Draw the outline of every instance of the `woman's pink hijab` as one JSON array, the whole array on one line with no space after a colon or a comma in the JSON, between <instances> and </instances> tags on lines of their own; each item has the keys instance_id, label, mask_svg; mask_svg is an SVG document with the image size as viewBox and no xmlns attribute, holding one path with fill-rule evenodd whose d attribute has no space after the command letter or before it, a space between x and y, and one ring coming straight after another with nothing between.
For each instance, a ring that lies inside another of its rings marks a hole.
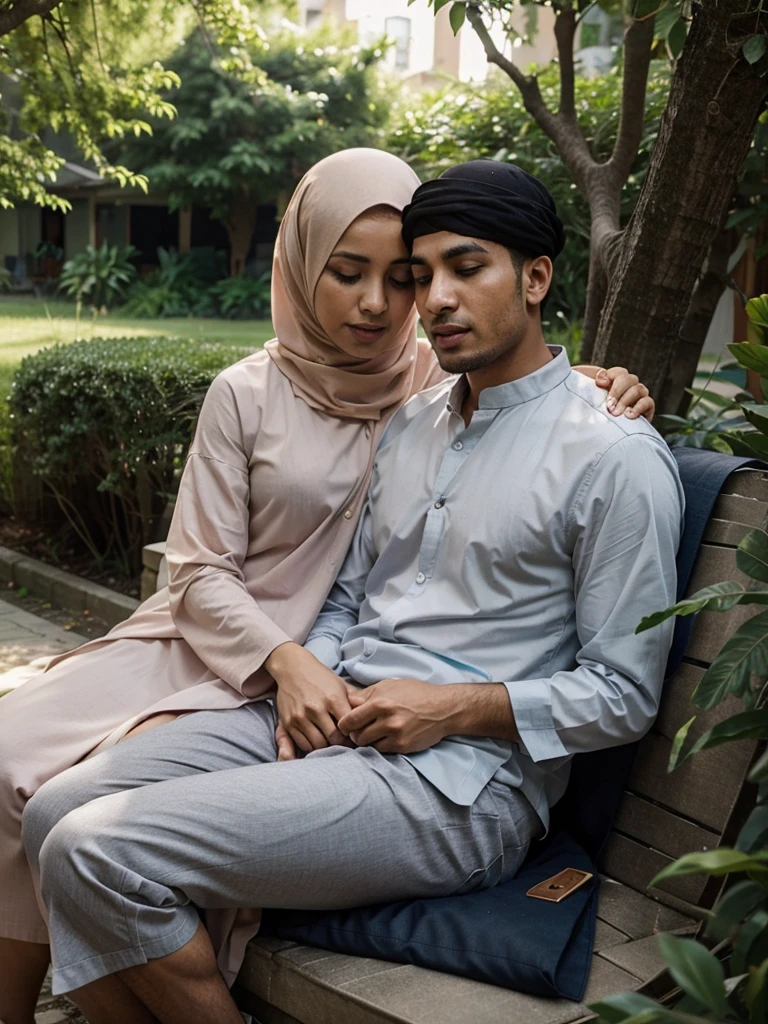
<instances>
[{"instance_id":1,"label":"woman's pink hijab","mask_svg":"<svg viewBox=\"0 0 768 1024\"><path fill-rule=\"evenodd\" d=\"M314 408L338 418L377 421L431 381L434 360L424 346L417 345L415 309L408 318L391 349L372 358L356 358L342 352L325 333L314 314L314 295L318 280L339 239L356 218L370 208L384 204L402 212L420 181L411 168L397 157L376 149L356 148L339 152L318 162L300 181L282 220L275 249L272 282L272 315L277 337L266 344L267 352L290 381L295 394Z\"/></svg>"}]
</instances>

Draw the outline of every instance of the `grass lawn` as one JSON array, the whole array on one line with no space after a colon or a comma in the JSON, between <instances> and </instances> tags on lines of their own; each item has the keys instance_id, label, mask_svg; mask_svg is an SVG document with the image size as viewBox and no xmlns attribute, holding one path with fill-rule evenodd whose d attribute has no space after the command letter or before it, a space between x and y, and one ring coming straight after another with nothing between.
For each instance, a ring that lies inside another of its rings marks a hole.
<instances>
[{"instance_id":1,"label":"grass lawn","mask_svg":"<svg viewBox=\"0 0 768 1024\"><path fill-rule=\"evenodd\" d=\"M38 299L26 296L0 296L0 371L5 380L8 368L16 365L23 357L51 344L101 336L181 336L206 341L229 342L258 348L274 334L269 320L247 321L185 318L171 319L141 319L121 316L119 309L94 321L87 312L77 324L74 304L56 299Z\"/></svg>"}]
</instances>

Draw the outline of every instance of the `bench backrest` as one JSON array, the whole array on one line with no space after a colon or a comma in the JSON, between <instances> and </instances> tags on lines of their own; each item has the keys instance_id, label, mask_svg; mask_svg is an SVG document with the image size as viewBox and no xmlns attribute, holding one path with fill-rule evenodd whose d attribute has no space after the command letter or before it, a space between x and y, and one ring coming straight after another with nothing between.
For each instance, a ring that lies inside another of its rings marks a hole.
<instances>
[{"instance_id":1,"label":"bench backrest","mask_svg":"<svg viewBox=\"0 0 768 1024\"><path fill-rule=\"evenodd\" d=\"M742 741L699 753L670 775L667 770L673 740L678 730L695 712L696 718L688 743L716 723L744 708L734 697L706 712L691 705L691 696L707 667L731 634L760 608L756 606L737 607L728 613L706 612L699 614L681 667L666 683L658 720L639 746L637 758L601 863L606 875L643 892L656 872L684 853L732 844L754 801L753 788L745 780L757 744ZM727 481L707 527L688 588L689 595L707 585L727 580L750 582L736 567L736 546L747 533L756 528L768 529L768 471L746 469L735 472ZM713 905L724 882L696 875L663 881L658 890L649 891L663 903L693 915Z\"/></svg>"}]
</instances>

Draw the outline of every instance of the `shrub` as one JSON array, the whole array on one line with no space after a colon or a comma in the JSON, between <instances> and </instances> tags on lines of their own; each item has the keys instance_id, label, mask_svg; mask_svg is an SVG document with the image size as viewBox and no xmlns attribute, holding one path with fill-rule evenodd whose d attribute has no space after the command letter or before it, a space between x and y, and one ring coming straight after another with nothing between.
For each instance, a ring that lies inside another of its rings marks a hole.
<instances>
[{"instance_id":1,"label":"shrub","mask_svg":"<svg viewBox=\"0 0 768 1024\"><path fill-rule=\"evenodd\" d=\"M46 490L53 495L63 523L73 531L98 564L110 563L131 574L139 572L142 546L155 539L154 531L169 497L173 495L205 390L218 372L248 353L248 349L228 344L208 344L173 338L101 338L57 345L24 358L16 373L10 402L18 464L42 478Z\"/></svg>"},{"instance_id":2,"label":"shrub","mask_svg":"<svg viewBox=\"0 0 768 1024\"><path fill-rule=\"evenodd\" d=\"M206 289L226 274L226 254L209 247L199 247L182 254L173 249L167 250L159 246L157 250L159 266L143 280L135 283L129 291L123 310L126 315L142 317L172 317L215 314L215 303L209 298Z\"/></svg>"},{"instance_id":3,"label":"shrub","mask_svg":"<svg viewBox=\"0 0 768 1024\"><path fill-rule=\"evenodd\" d=\"M270 315L271 292L270 283L270 273L266 272L257 278L238 277L221 280L209 290L209 295L215 300L220 315L232 319L264 318Z\"/></svg>"},{"instance_id":4,"label":"shrub","mask_svg":"<svg viewBox=\"0 0 768 1024\"><path fill-rule=\"evenodd\" d=\"M86 300L96 313L124 295L126 287L135 279L136 269L129 261L136 251L133 246L109 246L105 241L98 250L91 245L64 264L59 282L59 290L70 297L75 297L79 307Z\"/></svg>"}]
</instances>

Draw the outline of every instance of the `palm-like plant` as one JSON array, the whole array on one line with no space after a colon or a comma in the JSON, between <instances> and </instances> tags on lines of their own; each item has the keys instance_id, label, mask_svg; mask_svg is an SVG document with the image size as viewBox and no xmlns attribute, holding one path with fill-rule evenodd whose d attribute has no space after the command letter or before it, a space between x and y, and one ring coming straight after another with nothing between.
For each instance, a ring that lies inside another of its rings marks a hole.
<instances>
[{"instance_id":1,"label":"palm-like plant","mask_svg":"<svg viewBox=\"0 0 768 1024\"><path fill-rule=\"evenodd\" d=\"M70 297L75 298L79 309L86 300L95 313L122 297L127 287L136 277L136 268L130 261L137 251L133 246L111 246L105 241L98 249L90 245L83 251L64 264L59 282L59 290Z\"/></svg>"}]
</instances>

